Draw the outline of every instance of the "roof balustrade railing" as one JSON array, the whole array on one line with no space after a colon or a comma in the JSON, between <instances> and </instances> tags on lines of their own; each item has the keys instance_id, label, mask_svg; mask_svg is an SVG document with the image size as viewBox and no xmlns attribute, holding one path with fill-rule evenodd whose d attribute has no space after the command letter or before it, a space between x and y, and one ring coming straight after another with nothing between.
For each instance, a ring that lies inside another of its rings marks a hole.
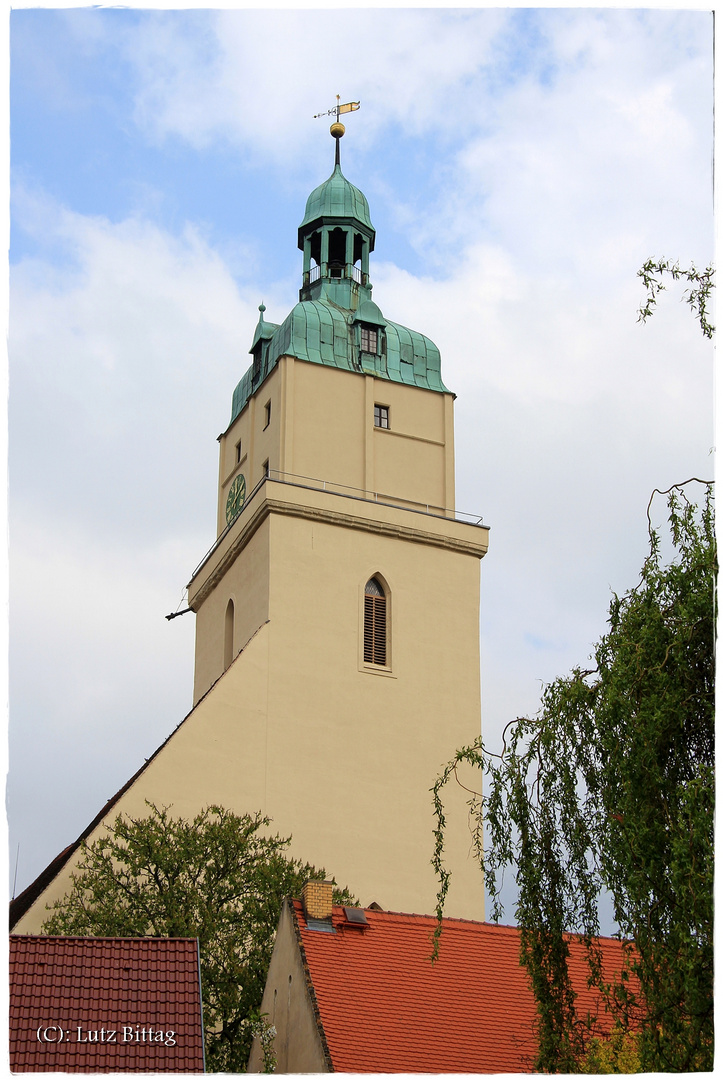
<instances>
[{"instance_id":1,"label":"roof balustrade railing","mask_svg":"<svg viewBox=\"0 0 723 1080\"><path fill-rule=\"evenodd\" d=\"M226 527L205 555L193 572L192 578L196 576L203 566L227 535L268 480L298 488L322 491L358 501L383 505L433 517L450 519L475 526L485 528L482 516L406 499L374 491L363 489L297 474L286 473L276 470L270 470L260 480L247 496L239 513Z\"/></svg>"}]
</instances>

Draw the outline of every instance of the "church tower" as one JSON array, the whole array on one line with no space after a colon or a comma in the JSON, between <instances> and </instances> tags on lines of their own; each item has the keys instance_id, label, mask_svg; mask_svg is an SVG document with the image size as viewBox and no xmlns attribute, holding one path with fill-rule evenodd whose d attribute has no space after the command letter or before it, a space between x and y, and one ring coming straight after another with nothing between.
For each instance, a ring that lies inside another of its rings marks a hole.
<instances>
[{"instance_id":1,"label":"church tower","mask_svg":"<svg viewBox=\"0 0 723 1080\"><path fill-rule=\"evenodd\" d=\"M261 811L272 818L274 831L292 836L291 854L325 867L366 905L376 900L384 909L431 914L435 906L436 881L431 865L433 820L430 790L443 763L479 734L479 561L487 550L488 528L456 519L454 504L453 395L442 382L439 350L427 337L388 320L373 299L369 264L376 237L366 198L341 171L337 122L335 167L330 177L310 194L297 237L304 261L298 302L280 325L266 321L263 303L251 345L251 364L233 392L230 424L219 438L217 541L190 578L187 602L196 615L194 709L92 826L88 839L120 813L143 816L147 799L187 817L213 802L243 813ZM453 873L447 908L449 915L479 919L484 915L482 874L471 856L465 792L458 787L448 805L447 861ZM66 891L78 845L16 926L16 932L38 932L46 904Z\"/></svg>"}]
</instances>

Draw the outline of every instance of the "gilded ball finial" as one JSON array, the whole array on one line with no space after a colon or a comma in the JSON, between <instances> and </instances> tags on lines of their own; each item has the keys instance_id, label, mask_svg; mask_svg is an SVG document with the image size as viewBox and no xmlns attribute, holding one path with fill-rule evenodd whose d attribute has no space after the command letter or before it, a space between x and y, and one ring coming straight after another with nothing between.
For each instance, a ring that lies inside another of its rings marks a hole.
<instances>
[{"instance_id":1,"label":"gilded ball finial","mask_svg":"<svg viewBox=\"0 0 723 1080\"><path fill-rule=\"evenodd\" d=\"M344 135L345 131L345 127L341 122L335 121L330 127L330 132L332 136L336 139L340 138Z\"/></svg>"}]
</instances>

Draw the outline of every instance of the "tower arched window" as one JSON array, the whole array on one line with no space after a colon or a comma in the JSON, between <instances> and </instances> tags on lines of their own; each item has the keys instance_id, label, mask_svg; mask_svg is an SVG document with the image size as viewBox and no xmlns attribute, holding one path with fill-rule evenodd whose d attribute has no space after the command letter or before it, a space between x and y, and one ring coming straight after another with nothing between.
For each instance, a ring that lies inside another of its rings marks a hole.
<instances>
[{"instance_id":1,"label":"tower arched window","mask_svg":"<svg viewBox=\"0 0 723 1080\"><path fill-rule=\"evenodd\" d=\"M329 270L330 277L335 278L341 278L344 276L347 252L347 234L345 230L338 227L332 230L329 235L329 250L328 254Z\"/></svg>"},{"instance_id":2,"label":"tower arched window","mask_svg":"<svg viewBox=\"0 0 723 1080\"><path fill-rule=\"evenodd\" d=\"M230 666L233 659L234 629L235 615L234 602L230 598L226 608L224 630L224 671Z\"/></svg>"},{"instance_id":3,"label":"tower arched window","mask_svg":"<svg viewBox=\"0 0 723 1080\"><path fill-rule=\"evenodd\" d=\"M387 596L381 583L377 577L372 577L365 586L364 603L364 640L363 644L364 662L382 666L387 666L388 639Z\"/></svg>"}]
</instances>

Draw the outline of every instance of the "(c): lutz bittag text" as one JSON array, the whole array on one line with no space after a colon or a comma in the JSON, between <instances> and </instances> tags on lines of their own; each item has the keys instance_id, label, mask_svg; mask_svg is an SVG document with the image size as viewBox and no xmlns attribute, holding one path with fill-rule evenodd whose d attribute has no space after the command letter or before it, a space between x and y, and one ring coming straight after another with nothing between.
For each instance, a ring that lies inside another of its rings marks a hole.
<instances>
[{"instance_id":1,"label":"(c): lutz bittag text","mask_svg":"<svg viewBox=\"0 0 723 1080\"><path fill-rule=\"evenodd\" d=\"M56 1044L67 1042L82 1044L86 1043L127 1045L136 1044L153 1044L171 1047L176 1045L176 1031L136 1025L122 1025L116 1029L102 1027L98 1029L84 1028L81 1024L67 1029L57 1025L38 1026L36 1036L38 1041L49 1044Z\"/></svg>"}]
</instances>

